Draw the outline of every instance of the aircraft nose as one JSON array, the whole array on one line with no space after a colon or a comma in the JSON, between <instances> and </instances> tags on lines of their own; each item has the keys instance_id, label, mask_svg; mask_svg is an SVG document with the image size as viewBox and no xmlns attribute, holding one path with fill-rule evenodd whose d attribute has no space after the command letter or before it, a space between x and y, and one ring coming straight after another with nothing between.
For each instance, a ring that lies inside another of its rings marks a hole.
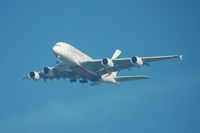
<instances>
[{"instance_id":1,"label":"aircraft nose","mask_svg":"<svg viewBox=\"0 0 200 133\"><path fill-rule=\"evenodd\" d=\"M52 47L52 50L54 54L58 54L59 52L59 47L56 45Z\"/></svg>"}]
</instances>

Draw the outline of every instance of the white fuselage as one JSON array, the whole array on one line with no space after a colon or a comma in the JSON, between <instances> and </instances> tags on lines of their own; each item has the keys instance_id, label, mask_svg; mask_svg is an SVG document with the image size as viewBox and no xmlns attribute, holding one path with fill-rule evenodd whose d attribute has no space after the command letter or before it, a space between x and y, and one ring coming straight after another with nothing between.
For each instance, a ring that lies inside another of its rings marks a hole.
<instances>
[{"instance_id":1,"label":"white fuselage","mask_svg":"<svg viewBox=\"0 0 200 133\"><path fill-rule=\"evenodd\" d=\"M82 52L75 48L69 44L62 42L58 42L52 49L54 54L55 54L57 58L65 63L66 68L67 67L75 73L77 74L84 79L96 81L94 80L97 80L97 75L92 74L92 72L88 70L86 70L82 65L81 67L81 62L84 62L89 61L93 58L91 58Z\"/></svg>"},{"instance_id":2,"label":"white fuselage","mask_svg":"<svg viewBox=\"0 0 200 133\"><path fill-rule=\"evenodd\" d=\"M92 81L91 85L98 85L104 83L116 84L118 83L132 80L145 79L149 78L149 76L137 75L139 76L117 76L117 71L120 70L125 69L129 69L133 67L140 67L145 65L149 66L150 61L151 62L163 60L176 58L180 58L182 61L182 55L172 55L164 56L142 57L138 56L127 58L120 58L121 52L121 50L117 49L115 51L112 57L112 58L97 59L93 59L69 44L64 42L57 42L52 48L52 50L57 59L56 63L63 63L53 67L51 67L47 66L42 69L44 70L39 72L33 71L32 71L27 75L29 76L24 77L23 80L33 79L34 80L44 79L46 82L46 79L50 79L69 78L71 83L72 82L76 82L78 78L80 83L88 83L88 80Z\"/></svg>"},{"instance_id":3,"label":"white fuselage","mask_svg":"<svg viewBox=\"0 0 200 133\"><path fill-rule=\"evenodd\" d=\"M100 77L93 72L90 71L85 69L82 65L81 67L81 62L84 62L92 60L93 59L82 52L75 48L69 44L63 42L59 42L52 48L53 52L58 59L59 57L59 60L63 61L67 67L79 75L83 78L89 80L101 82L112 83L116 83L115 79L111 76L100 76Z\"/></svg>"},{"instance_id":4,"label":"white fuselage","mask_svg":"<svg viewBox=\"0 0 200 133\"><path fill-rule=\"evenodd\" d=\"M80 62L87 61L91 60L93 58L91 58L82 52L70 45L66 43L62 42L57 42L59 43L56 43L55 47L54 45L52 49L54 54L58 57L64 62L65 62L70 65L79 64Z\"/></svg>"}]
</instances>

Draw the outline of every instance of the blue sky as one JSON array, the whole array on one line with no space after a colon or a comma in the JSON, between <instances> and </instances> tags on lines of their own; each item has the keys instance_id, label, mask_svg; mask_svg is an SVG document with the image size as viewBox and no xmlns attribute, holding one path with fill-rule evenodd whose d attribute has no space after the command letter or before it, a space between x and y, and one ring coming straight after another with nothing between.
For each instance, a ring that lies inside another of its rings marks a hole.
<instances>
[{"instance_id":1,"label":"blue sky","mask_svg":"<svg viewBox=\"0 0 200 133\"><path fill-rule=\"evenodd\" d=\"M92 133L119 133L123 132L132 133L132 132L143 133L149 132L156 133L175 133L179 132L184 133L199 133L200 115L200 92L199 88L200 84L200 65L199 61L200 35L200 2L196 0L151 0L98 0L87 0L81 1L75 0L67 1L21 1L2 0L0 3L0 35L1 47L0 52L1 60L0 79L1 83L0 92L0 133L27 133L44 132L51 133L58 132L62 133L66 132L75 133L83 132ZM123 50L122 57L167 55L174 54L184 54L184 59L182 62L177 59L166 61L152 63L150 68L134 69L130 72L126 70L119 72L119 75L150 75L152 79L128 82L117 85L108 85L92 87L86 84L71 83L67 80L48 82L41 81L37 82L31 81L25 82L20 79L33 70L40 71L45 66L55 66L55 58L52 53L51 48L57 41L62 41L67 42L94 58L100 58L111 57L116 48Z\"/></svg>"}]
</instances>

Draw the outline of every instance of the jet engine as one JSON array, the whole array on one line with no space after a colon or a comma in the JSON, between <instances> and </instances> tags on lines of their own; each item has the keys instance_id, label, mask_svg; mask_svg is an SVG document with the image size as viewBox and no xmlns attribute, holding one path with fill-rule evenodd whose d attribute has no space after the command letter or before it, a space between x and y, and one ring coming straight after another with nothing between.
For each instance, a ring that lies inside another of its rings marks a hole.
<instances>
[{"instance_id":1,"label":"jet engine","mask_svg":"<svg viewBox=\"0 0 200 133\"><path fill-rule=\"evenodd\" d=\"M33 71L29 73L29 76L30 78L35 80L39 80L40 76L38 72Z\"/></svg>"},{"instance_id":2,"label":"jet engine","mask_svg":"<svg viewBox=\"0 0 200 133\"><path fill-rule=\"evenodd\" d=\"M107 67L113 67L114 65L113 61L110 59L104 58L101 63L103 65Z\"/></svg>"},{"instance_id":3,"label":"jet engine","mask_svg":"<svg viewBox=\"0 0 200 133\"><path fill-rule=\"evenodd\" d=\"M132 57L131 60L130 60L133 65L139 66L143 65L143 62L141 57L135 56L136 57Z\"/></svg>"},{"instance_id":4,"label":"jet engine","mask_svg":"<svg viewBox=\"0 0 200 133\"><path fill-rule=\"evenodd\" d=\"M43 70L44 73L48 75L53 75L54 74L53 67L44 67Z\"/></svg>"}]
</instances>

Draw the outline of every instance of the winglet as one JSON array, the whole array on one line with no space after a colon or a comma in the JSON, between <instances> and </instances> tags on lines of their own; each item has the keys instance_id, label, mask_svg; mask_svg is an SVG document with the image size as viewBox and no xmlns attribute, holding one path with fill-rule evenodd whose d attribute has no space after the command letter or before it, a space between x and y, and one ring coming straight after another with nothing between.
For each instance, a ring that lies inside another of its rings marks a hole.
<instances>
[{"instance_id":1,"label":"winglet","mask_svg":"<svg viewBox=\"0 0 200 133\"><path fill-rule=\"evenodd\" d=\"M181 55L179 56L180 60L183 60L183 55Z\"/></svg>"}]
</instances>

